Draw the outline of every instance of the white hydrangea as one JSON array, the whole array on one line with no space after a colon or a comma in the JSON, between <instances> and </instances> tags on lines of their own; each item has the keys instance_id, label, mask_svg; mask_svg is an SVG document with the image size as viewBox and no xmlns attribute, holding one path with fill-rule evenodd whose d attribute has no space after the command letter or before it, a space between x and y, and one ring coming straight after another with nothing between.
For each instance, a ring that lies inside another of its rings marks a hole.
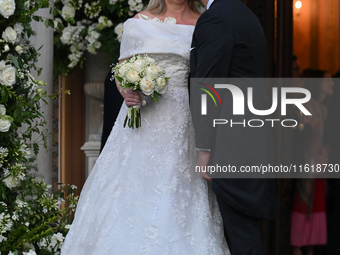
<instances>
[{"instance_id":1,"label":"white hydrangea","mask_svg":"<svg viewBox=\"0 0 340 255\"><path fill-rule=\"evenodd\" d=\"M73 26L72 27L69 23L68 26L63 29L62 35L60 39L63 44L67 44L69 45L79 41L81 32L85 27L81 25Z\"/></svg>"},{"instance_id":2,"label":"white hydrangea","mask_svg":"<svg viewBox=\"0 0 340 255\"><path fill-rule=\"evenodd\" d=\"M6 66L6 62L3 60L1 60L0 63L0 71L2 71Z\"/></svg>"},{"instance_id":3,"label":"white hydrangea","mask_svg":"<svg viewBox=\"0 0 340 255\"><path fill-rule=\"evenodd\" d=\"M17 204L18 208L23 208L28 206L28 203L23 201L18 198L17 198L15 202Z\"/></svg>"},{"instance_id":4,"label":"white hydrangea","mask_svg":"<svg viewBox=\"0 0 340 255\"><path fill-rule=\"evenodd\" d=\"M23 23L17 23L14 25L14 29L17 33L18 34L24 33L23 32L24 28L22 24Z\"/></svg>"},{"instance_id":5,"label":"white hydrangea","mask_svg":"<svg viewBox=\"0 0 340 255\"><path fill-rule=\"evenodd\" d=\"M5 105L1 104L0 105L0 115L6 115L6 109ZM1 152L1 148L3 147L0 147L0 154Z\"/></svg>"},{"instance_id":6,"label":"white hydrangea","mask_svg":"<svg viewBox=\"0 0 340 255\"><path fill-rule=\"evenodd\" d=\"M27 0L24 4L25 9L28 10L31 6L30 0Z\"/></svg>"}]
</instances>

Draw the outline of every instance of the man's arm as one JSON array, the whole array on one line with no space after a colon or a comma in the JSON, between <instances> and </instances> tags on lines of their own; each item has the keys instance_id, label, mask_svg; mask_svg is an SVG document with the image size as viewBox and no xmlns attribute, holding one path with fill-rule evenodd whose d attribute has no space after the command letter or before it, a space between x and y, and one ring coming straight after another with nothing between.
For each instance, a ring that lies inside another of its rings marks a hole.
<instances>
[{"instance_id":1,"label":"man's arm","mask_svg":"<svg viewBox=\"0 0 340 255\"><path fill-rule=\"evenodd\" d=\"M228 77L234 48L234 39L230 30L221 19L207 12L197 23L195 35L196 51L197 63L196 67L195 78L224 78ZM193 116L199 116L194 118L194 122L196 137L196 144L197 148L208 150L213 148L215 136L215 129L212 124L213 119L217 119L219 115L219 108L215 107L213 102L208 98L207 102L208 106L208 110L207 115L203 116L200 115L201 105L201 93L194 89L191 94L196 95L192 101Z\"/></svg>"},{"instance_id":2,"label":"man's arm","mask_svg":"<svg viewBox=\"0 0 340 255\"><path fill-rule=\"evenodd\" d=\"M197 69L196 67L195 78L224 78L228 77L234 46L234 42L232 34L219 18L206 12L202 22L197 22L196 31ZM211 154L211 151L214 145L216 137L215 134L215 129L212 124L213 119L219 118L219 110L213 106L212 100L207 100L209 110L206 116L200 116L199 110L201 110L200 103L200 93L195 93L196 95L192 108L195 111L193 115L199 117L193 118L196 136L196 146L199 150L198 165L200 168L200 174L201 178L207 181L211 181L211 179L206 172L202 172L203 169L207 169Z\"/></svg>"},{"instance_id":3,"label":"man's arm","mask_svg":"<svg viewBox=\"0 0 340 255\"><path fill-rule=\"evenodd\" d=\"M201 178L209 182L211 181L211 179L207 173L205 172L207 171L203 172L203 171L208 164L210 159L210 151L199 150L199 154L197 166L201 167L200 168L200 172L199 173Z\"/></svg>"}]
</instances>

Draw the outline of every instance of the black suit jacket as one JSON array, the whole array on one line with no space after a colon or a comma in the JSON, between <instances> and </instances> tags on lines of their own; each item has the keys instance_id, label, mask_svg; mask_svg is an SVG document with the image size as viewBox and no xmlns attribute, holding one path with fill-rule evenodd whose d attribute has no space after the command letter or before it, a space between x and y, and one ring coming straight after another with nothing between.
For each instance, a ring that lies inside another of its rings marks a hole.
<instances>
[{"instance_id":1,"label":"black suit jacket","mask_svg":"<svg viewBox=\"0 0 340 255\"><path fill-rule=\"evenodd\" d=\"M236 78L263 77L265 72L266 44L262 28L257 18L240 0L215 0L207 11L202 14L197 23L193 36L191 51L191 78ZM202 125L194 119L194 123L196 135L196 148L211 149L211 164L242 166L247 165L273 164L273 150L271 128L267 126L263 128L250 128L246 127L220 128L213 129L212 125ZM245 214L260 218L275 218L275 210L276 188L274 179L213 179L212 187L215 193L231 206ZM260 116L253 116L247 109L244 116L232 116L232 99L231 94L225 93L223 100L223 106L217 114L216 118L240 120L238 119L258 119ZM268 101L263 84L254 84L254 106L258 109L269 109ZM246 92L246 85L241 85L241 89ZM195 105L194 110L200 111L200 107Z\"/></svg>"},{"instance_id":2,"label":"black suit jacket","mask_svg":"<svg viewBox=\"0 0 340 255\"><path fill-rule=\"evenodd\" d=\"M110 134L115 122L118 115L121 107L124 100L120 93L119 92L116 85L115 80L111 81L110 79L113 73L109 72L106 77L104 85L105 89L104 96L104 108L103 125L103 129L101 141L101 152Z\"/></svg>"}]
</instances>

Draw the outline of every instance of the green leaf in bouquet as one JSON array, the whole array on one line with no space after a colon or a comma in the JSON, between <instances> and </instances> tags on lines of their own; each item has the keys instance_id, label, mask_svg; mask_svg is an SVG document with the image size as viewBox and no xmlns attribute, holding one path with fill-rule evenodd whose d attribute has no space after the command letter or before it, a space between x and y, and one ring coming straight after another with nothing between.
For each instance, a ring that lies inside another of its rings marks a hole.
<instances>
[{"instance_id":1,"label":"green leaf in bouquet","mask_svg":"<svg viewBox=\"0 0 340 255\"><path fill-rule=\"evenodd\" d=\"M158 103L158 99L156 95L154 95L156 94L152 95L153 99Z\"/></svg>"},{"instance_id":2,"label":"green leaf in bouquet","mask_svg":"<svg viewBox=\"0 0 340 255\"><path fill-rule=\"evenodd\" d=\"M116 75L115 76L120 83L124 80L120 77L121 76Z\"/></svg>"},{"instance_id":3,"label":"green leaf in bouquet","mask_svg":"<svg viewBox=\"0 0 340 255\"><path fill-rule=\"evenodd\" d=\"M128 119L128 115L126 115L126 117L124 121L124 125L123 125L125 129L125 127Z\"/></svg>"},{"instance_id":4,"label":"green leaf in bouquet","mask_svg":"<svg viewBox=\"0 0 340 255\"><path fill-rule=\"evenodd\" d=\"M154 93L157 97L158 96L162 97L162 95L156 91L154 91Z\"/></svg>"},{"instance_id":5,"label":"green leaf in bouquet","mask_svg":"<svg viewBox=\"0 0 340 255\"><path fill-rule=\"evenodd\" d=\"M133 110L131 112L131 123L133 129L133 127L135 116L135 110L133 107Z\"/></svg>"}]
</instances>

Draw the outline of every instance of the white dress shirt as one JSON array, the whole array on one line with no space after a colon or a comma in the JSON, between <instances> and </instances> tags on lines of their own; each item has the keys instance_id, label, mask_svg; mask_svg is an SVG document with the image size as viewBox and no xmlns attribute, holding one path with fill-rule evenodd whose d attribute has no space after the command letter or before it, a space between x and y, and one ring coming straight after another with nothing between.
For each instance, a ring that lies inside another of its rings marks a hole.
<instances>
[{"instance_id":1,"label":"white dress shirt","mask_svg":"<svg viewBox=\"0 0 340 255\"><path fill-rule=\"evenodd\" d=\"M209 0L207 4L207 8L206 9L208 10L213 2L215 1L213 0Z\"/></svg>"}]
</instances>

